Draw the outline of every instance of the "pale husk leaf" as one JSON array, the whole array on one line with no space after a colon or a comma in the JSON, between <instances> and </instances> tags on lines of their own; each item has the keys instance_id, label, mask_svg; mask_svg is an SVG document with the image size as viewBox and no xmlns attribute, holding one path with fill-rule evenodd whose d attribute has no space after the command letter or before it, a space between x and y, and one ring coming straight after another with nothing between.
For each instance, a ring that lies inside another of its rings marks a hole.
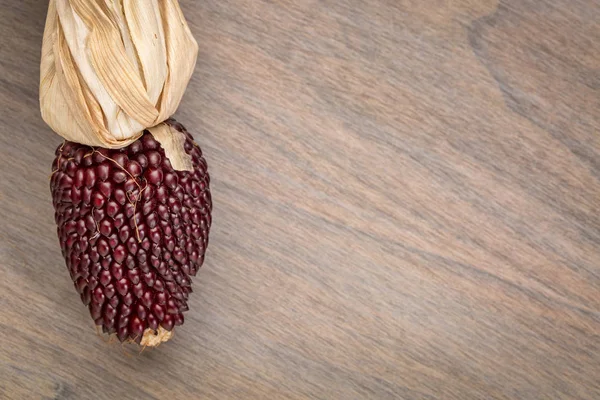
<instances>
[{"instance_id":1,"label":"pale husk leaf","mask_svg":"<svg viewBox=\"0 0 600 400\"><path fill-rule=\"evenodd\" d=\"M154 127L148 129L157 141L161 144L166 154L170 154L169 159L173 168L176 170L193 170L193 166L192 161L185 151L184 146L186 139L184 134L171 127L168 123L162 123Z\"/></svg>"},{"instance_id":2,"label":"pale husk leaf","mask_svg":"<svg viewBox=\"0 0 600 400\"><path fill-rule=\"evenodd\" d=\"M194 69L198 48L179 6L178 0L50 0L42 49L40 87L40 105L42 116L51 128L67 140L89 145L116 148L127 146L138 138L144 129L157 126L176 111ZM190 157L178 148L178 159ZM190 160L176 163L191 168ZM172 159L171 151L180 146L173 146L166 155ZM164 134L165 128L157 128ZM178 143L177 137L171 141ZM163 137L161 143L168 140Z\"/></svg>"}]
</instances>

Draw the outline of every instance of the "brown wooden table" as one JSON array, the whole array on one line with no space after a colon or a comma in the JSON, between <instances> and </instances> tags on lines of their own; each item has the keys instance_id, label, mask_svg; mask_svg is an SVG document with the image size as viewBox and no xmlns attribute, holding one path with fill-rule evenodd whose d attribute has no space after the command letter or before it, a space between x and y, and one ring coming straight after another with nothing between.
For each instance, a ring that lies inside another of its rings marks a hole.
<instances>
[{"instance_id":1,"label":"brown wooden table","mask_svg":"<svg viewBox=\"0 0 600 400\"><path fill-rule=\"evenodd\" d=\"M265 0L181 1L201 50L195 74L176 117L194 133L209 162L215 208L208 257L196 280L186 321L169 344L141 353L102 342L72 285L57 244L48 179L54 150L61 141L40 119L38 101L39 57L47 0L0 0L0 399L287 399L600 399L600 3L596 0L385 0L269 1Z\"/></svg>"}]
</instances>

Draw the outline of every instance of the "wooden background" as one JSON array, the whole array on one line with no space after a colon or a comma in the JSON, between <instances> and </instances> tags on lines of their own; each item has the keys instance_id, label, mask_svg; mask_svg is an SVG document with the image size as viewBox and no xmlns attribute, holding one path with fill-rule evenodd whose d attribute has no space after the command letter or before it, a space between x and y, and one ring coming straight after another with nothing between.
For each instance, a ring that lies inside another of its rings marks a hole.
<instances>
[{"instance_id":1,"label":"wooden background","mask_svg":"<svg viewBox=\"0 0 600 400\"><path fill-rule=\"evenodd\" d=\"M0 235L0 399L600 399L600 2L593 0L182 0L182 6L201 47L198 65L177 118L193 132L209 162L215 211L207 262L198 275L186 320L171 343L143 353L102 342L73 288L57 242L49 190L50 165L59 139L41 120L37 101L39 57L47 0L0 0Z\"/></svg>"}]
</instances>

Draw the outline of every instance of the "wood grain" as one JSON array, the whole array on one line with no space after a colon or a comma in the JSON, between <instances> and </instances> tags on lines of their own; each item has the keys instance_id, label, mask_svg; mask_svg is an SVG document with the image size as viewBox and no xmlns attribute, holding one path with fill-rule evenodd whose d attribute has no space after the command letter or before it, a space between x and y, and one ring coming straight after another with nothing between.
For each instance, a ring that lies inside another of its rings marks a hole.
<instances>
[{"instance_id":1,"label":"wood grain","mask_svg":"<svg viewBox=\"0 0 600 400\"><path fill-rule=\"evenodd\" d=\"M0 397L8 399L510 399L600 399L600 23L600 2L593 0L305 0L261 0L181 1L200 48L199 62L177 118L194 133L209 163L215 207L208 258L197 278L186 322L169 344L138 355L101 342L72 286L56 238L48 179L53 152L61 140L40 120L37 96L40 45L47 2L41 0L1 1L0 108L0 220Z\"/></svg>"}]
</instances>

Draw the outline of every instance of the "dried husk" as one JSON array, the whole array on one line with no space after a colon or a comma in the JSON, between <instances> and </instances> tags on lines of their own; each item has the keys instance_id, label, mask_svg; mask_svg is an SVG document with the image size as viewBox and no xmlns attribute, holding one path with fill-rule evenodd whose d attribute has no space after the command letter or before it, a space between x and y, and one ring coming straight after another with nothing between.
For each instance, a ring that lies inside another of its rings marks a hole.
<instances>
[{"instance_id":1,"label":"dried husk","mask_svg":"<svg viewBox=\"0 0 600 400\"><path fill-rule=\"evenodd\" d=\"M164 146L168 157L175 161L174 168L181 170L191 170L191 161L183 149L181 134L162 123L176 111L194 69L198 51L198 46L190 31L177 0L50 0L42 47L40 89L40 104L42 117L52 129L67 140L89 145L111 148L125 147L140 137L144 129L149 129Z\"/></svg>"}]
</instances>

